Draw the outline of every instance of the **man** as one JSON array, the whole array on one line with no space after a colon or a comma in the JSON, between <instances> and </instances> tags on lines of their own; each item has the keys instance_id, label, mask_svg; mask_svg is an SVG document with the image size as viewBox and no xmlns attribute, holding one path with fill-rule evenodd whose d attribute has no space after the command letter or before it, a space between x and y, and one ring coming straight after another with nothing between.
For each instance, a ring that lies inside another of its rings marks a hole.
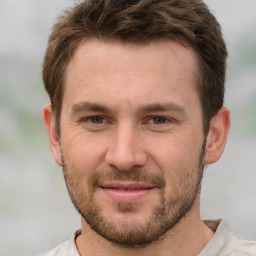
<instances>
[{"instance_id":1,"label":"man","mask_svg":"<svg viewBox=\"0 0 256 256\"><path fill-rule=\"evenodd\" d=\"M202 221L200 217L200 192L204 166L216 162L220 157L226 144L230 123L229 110L223 106L225 73L227 52L218 22L201 0L129 0L87 0L65 13L55 26L50 37L43 68L43 77L46 90L52 102L44 107L43 115L52 151L57 163L62 166L67 187L72 201L81 216L82 229L75 232L71 239L42 255L79 255L83 256L98 255L189 255L256 255L256 243L242 238L228 231L225 222L220 220Z\"/></svg>"}]
</instances>

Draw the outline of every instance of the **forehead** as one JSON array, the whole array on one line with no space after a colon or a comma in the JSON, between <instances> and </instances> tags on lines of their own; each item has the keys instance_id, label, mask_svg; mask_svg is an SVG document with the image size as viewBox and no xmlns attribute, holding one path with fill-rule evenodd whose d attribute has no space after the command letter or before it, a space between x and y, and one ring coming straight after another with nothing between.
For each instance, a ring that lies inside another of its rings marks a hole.
<instances>
[{"instance_id":1,"label":"forehead","mask_svg":"<svg viewBox=\"0 0 256 256\"><path fill-rule=\"evenodd\" d=\"M94 38L79 44L74 53L68 65L68 73L72 65L79 63L86 67L89 73L91 71L100 71L101 67L111 72L127 72L130 67L132 72L132 66L122 65L124 64L128 64L132 62L143 67L143 71L166 72L170 73L170 65L173 61L177 64L183 64L184 62L183 68L188 69L194 69L189 71L196 72L197 66L195 53L191 47L185 47L177 42L172 40L160 40L147 43L125 43L117 41L100 41ZM123 64L121 65L111 65L113 64Z\"/></svg>"},{"instance_id":2,"label":"forehead","mask_svg":"<svg viewBox=\"0 0 256 256\"><path fill-rule=\"evenodd\" d=\"M178 91L180 97L185 91L196 92L196 85L197 63L195 53L191 48L187 48L174 41L168 40L156 41L145 44L138 44L115 42L102 42L96 39L91 39L81 44L77 48L67 67L66 79L64 91L63 103L68 100L78 101L90 99L94 97L104 101L118 95L126 96L131 95L130 100L133 100L132 95L140 95L145 98L153 97L158 102L166 93L169 88L168 95L174 94ZM137 101L140 102L137 96Z\"/></svg>"}]
</instances>

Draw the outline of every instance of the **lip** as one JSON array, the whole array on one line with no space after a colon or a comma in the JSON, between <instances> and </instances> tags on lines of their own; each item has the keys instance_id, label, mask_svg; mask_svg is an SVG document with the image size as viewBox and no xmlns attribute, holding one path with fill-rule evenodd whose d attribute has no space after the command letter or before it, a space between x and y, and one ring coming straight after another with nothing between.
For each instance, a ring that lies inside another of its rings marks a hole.
<instances>
[{"instance_id":1,"label":"lip","mask_svg":"<svg viewBox=\"0 0 256 256\"><path fill-rule=\"evenodd\" d=\"M138 183L115 182L109 182L111 183L106 183L100 187L107 196L115 200L123 202L131 202L140 200L148 196L148 195L156 188L148 184Z\"/></svg>"}]
</instances>

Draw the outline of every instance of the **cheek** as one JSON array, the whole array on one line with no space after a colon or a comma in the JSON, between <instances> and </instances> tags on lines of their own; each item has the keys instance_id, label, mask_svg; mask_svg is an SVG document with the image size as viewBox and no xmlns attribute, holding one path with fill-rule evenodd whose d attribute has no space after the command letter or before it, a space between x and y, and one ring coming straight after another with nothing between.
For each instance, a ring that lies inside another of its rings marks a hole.
<instances>
[{"instance_id":1,"label":"cheek","mask_svg":"<svg viewBox=\"0 0 256 256\"><path fill-rule=\"evenodd\" d=\"M163 139L155 141L157 143L151 142L151 147L149 147L149 153L152 158L156 162L160 165L165 166L170 168L176 166L181 166L186 163L192 164L196 158L197 162L198 155L201 149L201 139L195 139L195 135L191 135L181 138L177 136L170 136Z\"/></svg>"},{"instance_id":2,"label":"cheek","mask_svg":"<svg viewBox=\"0 0 256 256\"><path fill-rule=\"evenodd\" d=\"M166 181L167 185L166 189L169 191L168 194L172 194L177 192L189 185L198 173L199 169L199 161L202 148L201 138L195 136L195 135L191 136L182 139L177 137L171 137L167 139L160 142L158 147L153 147L151 151L152 166L156 165L156 167L161 173L164 177Z\"/></svg>"},{"instance_id":3,"label":"cheek","mask_svg":"<svg viewBox=\"0 0 256 256\"><path fill-rule=\"evenodd\" d=\"M102 161L104 154L104 144L101 138L92 138L83 132L74 134L73 136L68 136L64 133L61 141L61 145L65 162L65 164L71 167L77 172L85 172L90 173L98 169Z\"/></svg>"}]
</instances>

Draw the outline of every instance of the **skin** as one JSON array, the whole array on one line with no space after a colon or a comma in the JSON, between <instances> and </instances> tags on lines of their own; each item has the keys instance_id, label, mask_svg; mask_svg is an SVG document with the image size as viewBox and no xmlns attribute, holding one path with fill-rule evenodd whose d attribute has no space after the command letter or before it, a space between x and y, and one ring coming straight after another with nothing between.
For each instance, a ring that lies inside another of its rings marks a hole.
<instances>
[{"instance_id":1,"label":"skin","mask_svg":"<svg viewBox=\"0 0 256 256\"><path fill-rule=\"evenodd\" d=\"M119 235L128 232L134 235L151 223L154 210L164 204L168 210L166 214L168 221L173 220L173 212L178 212L184 196L193 204L187 214L173 227L167 231L156 241L143 246L124 246L113 243L93 231L86 221L82 217L82 234L76 239L79 255L197 255L214 234L200 219L200 197L201 165L214 163L220 158L226 143L230 123L229 110L224 107L212 118L208 135L203 135L202 110L195 84L195 75L197 64L195 55L192 49L184 47L173 41L158 41L144 45L101 42L93 38L78 47L68 66L67 71L60 124L61 133L59 137L50 103L44 107L43 114L52 151L57 163L64 167L64 173L71 197L80 207L80 211L86 211L87 207L98 207L103 221L110 224ZM121 173L118 177L121 186L128 186L136 182L132 179L137 175L138 181L152 187L142 196L125 192L120 195L108 193L108 189L90 185L95 173L101 178L100 185L112 182L117 171ZM164 181L165 187L156 187L148 177L157 177ZM200 162L200 155L205 144L205 153ZM178 204L170 203L177 198Z\"/></svg>"}]
</instances>

